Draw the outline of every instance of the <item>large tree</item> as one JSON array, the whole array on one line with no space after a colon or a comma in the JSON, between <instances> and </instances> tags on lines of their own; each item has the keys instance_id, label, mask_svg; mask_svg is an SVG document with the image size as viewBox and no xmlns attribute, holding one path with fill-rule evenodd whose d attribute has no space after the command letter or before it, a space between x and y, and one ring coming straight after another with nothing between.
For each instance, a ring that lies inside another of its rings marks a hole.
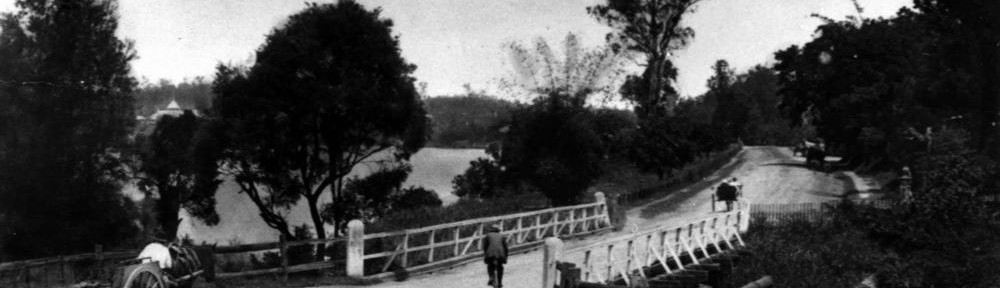
<instances>
[{"instance_id":1,"label":"large tree","mask_svg":"<svg viewBox=\"0 0 1000 288\"><path fill-rule=\"evenodd\" d=\"M168 240L175 239L179 223L179 210L183 208L209 225L213 225L219 223L219 217L214 208L215 202L214 195L221 181L217 179L218 173L217 157L219 148L207 121L200 119L189 110L177 117L167 115L159 119L151 136L140 135L137 140L140 151L139 172L139 188L149 196L156 195L156 216L157 222L162 234L158 236Z\"/></svg>"},{"instance_id":2,"label":"large tree","mask_svg":"<svg viewBox=\"0 0 1000 288\"><path fill-rule=\"evenodd\" d=\"M669 84L676 76L676 70L669 59L672 52L685 46L694 35L694 30L681 24L683 16L693 11L694 7L700 0L608 0L605 4L587 7L588 14L616 30L608 35L609 40L614 46L643 55L646 63L645 71L641 77L633 77L630 81L645 88L643 93L632 93L638 112L640 118L647 118L647 114L662 111L667 114L671 113L678 98Z\"/></svg>"},{"instance_id":3,"label":"large tree","mask_svg":"<svg viewBox=\"0 0 1000 288\"><path fill-rule=\"evenodd\" d=\"M728 61L723 60L718 60L712 67L714 74L708 81L707 85L710 90L706 93L716 100L716 106L713 112L712 119L712 124L725 133L725 138L729 138L731 142L739 138L745 134L745 130L749 127L748 122L752 120L748 111L750 107L746 102L745 95L742 95L733 87L737 82L734 71L729 67Z\"/></svg>"},{"instance_id":4,"label":"large tree","mask_svg":"<svg viewBox=\"0 0 1000 288\"><path fill-rule=\"evenodd\" d=\"M317 237L327 237L320 212L321 196L328 195L334 209L352 209L350 205L336 206L353 197L344 193L345 176L358 164L383 151L397 159L404 158L421 147L426 139L427 119L411 75L415 67L401 57L397 38L391 35L393 22L382 17L379 8L371 12L353 1L340 1L335 4L311 4L304 10L290 17L285 24L273 31L256 54L256 63L248 69L220 66L216 75L214 108L227 131L224 158L227 172L233 174L242 191L256 204L264 221L287 237L294 237L282 212L305 198ZM335 233L350 219L333 218Z\"/></svg>"},{"instance_id":5,"label":"large tree","mask_svg":"<svg viewBox=\"0 0 1000 288\"><path fill-rule=\"evenodd\" d=\"M935 31L952 36L944 39L945 50L940 55L942 59L951 63L952 69L959 68L966 71L973 78L970 84L977 90L976 110L973 114L977 120L976 132L979 148L986 148L988 141L997 136L999 131L1000 111L1000 72L997 67L1000 66L1000 17L1000 1L984 0L914 0L914 6L926 16ZM993 142L992 146L998 146L998 142Z\"/></svg>"},{"instance_id":6,"label":"large tree","mask_svg":"<svg viewBox=\"0 0 1000 288\"><path fill-rule=\"evenodd\" d=\"M15 3L20 11L2 16L0 39L0 227L4 227L0 247L15 257L28 257L93 249L94 244L116 245L132 236L137 229L127 212L135 206L121 195L121 184L125 176L123 156L134 120L131 93L137 82L129 75L129 61L135 58L132 42L120 39L115 34L118 24L115 1L85 0L20 0Z\"/></svg>"}]
</instances>

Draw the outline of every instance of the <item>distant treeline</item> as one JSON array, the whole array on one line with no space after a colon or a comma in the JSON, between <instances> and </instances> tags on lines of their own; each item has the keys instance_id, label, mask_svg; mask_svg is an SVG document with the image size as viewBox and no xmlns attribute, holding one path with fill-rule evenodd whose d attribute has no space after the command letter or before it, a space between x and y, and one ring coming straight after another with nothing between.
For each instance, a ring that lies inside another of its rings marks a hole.
<instances>
[{"instance_id":1,"label":"distant treeline","mask_svg":"<svg viewBox=\"0 0 1000 288\"><path fill-rule=\"evenodd\" d=\"M512 102L476 93L469 93L464 95L432 97L424 100L424 105L427 112L433 119L433 131L428 146L445 147L483 147L492 142L499 140L502 136L501 129L506 121L510 119L510 109L517 105Z\"/></svg>"}]
</instances>

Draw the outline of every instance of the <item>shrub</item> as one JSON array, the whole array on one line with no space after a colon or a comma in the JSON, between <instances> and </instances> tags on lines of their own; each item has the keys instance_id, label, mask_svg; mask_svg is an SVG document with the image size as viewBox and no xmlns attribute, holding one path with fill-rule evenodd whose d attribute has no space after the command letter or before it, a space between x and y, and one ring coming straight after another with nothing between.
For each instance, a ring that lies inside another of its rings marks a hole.
<instances>
[{"instance_id":1,"label":"shrub","mask_svg":"<svg viewBox=\"0 0 1000 288\"><path fill-rule=\"evenodd\" d=\"M549 97L515 113L513 123L504 141L500 161L501 167L505 169L503 179L512 179L507 186L523 181L538 189L556 206L578 203L586 190L600 176L601 142L599 137L594 133L592 112L585 108L562 103L559 97Z\"/></svg>"},{"instance_id":2,"label":"shrub","mask_svg":"<svg viewBox=\"0 0 1000 288\"><path fill-rule=\"evenodd\" d=\"M501 189L500 184L501 170L497 162L486 158L479 158L470 162L470 167L461 175L456 176L452 181L454 189L452 193L459 197L482 198L491 198L497 195L497 191Z\"/></svg>"},{"instance_id":3,"label":"shrub","mask_svg":"<svg viewBox=\"0 0 1000 288\"><path fill-rule=\"evenodd\" d=\"M402 210L408 210L426 207L440 207L442 202L434 191L426 189L422 187L414 187L413 186L401 190L399 194L394 196L392 202L393 209Z\"/></svg>"}]
</instances>

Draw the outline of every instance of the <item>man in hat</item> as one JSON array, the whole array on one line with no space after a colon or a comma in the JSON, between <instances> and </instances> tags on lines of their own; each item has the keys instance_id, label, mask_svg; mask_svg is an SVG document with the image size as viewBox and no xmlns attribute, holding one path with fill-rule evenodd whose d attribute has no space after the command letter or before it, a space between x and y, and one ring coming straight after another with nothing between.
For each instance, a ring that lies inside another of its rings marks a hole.
<instances>
[{"instance_id":1,"label":"man in hat","mask_svg":"<svg viewBox=\"0 0 1000 288\"><path fill-rule=\"evenodd\" d=\"M502 287L503 265L507 262L508 248L505 237L500 233L501 227L498 223L490 227L483 241L483 249L485 257L485 261L490 278L488 285L496 287Z\"/></svg>"}]
</instances>

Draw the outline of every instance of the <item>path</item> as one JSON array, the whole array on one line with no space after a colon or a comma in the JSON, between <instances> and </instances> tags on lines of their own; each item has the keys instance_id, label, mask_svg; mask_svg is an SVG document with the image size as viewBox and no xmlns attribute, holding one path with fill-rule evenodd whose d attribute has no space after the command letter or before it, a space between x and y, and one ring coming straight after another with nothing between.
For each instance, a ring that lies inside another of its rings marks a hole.
<instances>
[{"instance_id":1,"label":"path","mask_svg":"<svg viewBox=\"0 0 1000 288\"><path fill-rule=\"evenodd\" d=\"M845 192L845 182L852 178L840 173L817 172L805 168L802 157L792 157L789 149L781 147L746 147L741 153L722 168L703 180L644 205L632 208L626 212L628 219L628 227L636 226L640 229L663 225L679 225L689 219L698 217L711 212L710 198L714 188L724 179L736 177L744 184L744 200L753 203L793 203L822 202L836 199ZM369 287L418 287L441 288L487 287L487 277L484 266L480 261L416 277L403 282L388 281ZM511 256L506 266L504 283L507 288L532 288L541 286L541 249L522 254ZM569 249L628 233L628 228L622 231L595 236L584 239L567 241L565 248ZM328 288L340 286L322 286Z\"/></svg>"}]
</instances>

